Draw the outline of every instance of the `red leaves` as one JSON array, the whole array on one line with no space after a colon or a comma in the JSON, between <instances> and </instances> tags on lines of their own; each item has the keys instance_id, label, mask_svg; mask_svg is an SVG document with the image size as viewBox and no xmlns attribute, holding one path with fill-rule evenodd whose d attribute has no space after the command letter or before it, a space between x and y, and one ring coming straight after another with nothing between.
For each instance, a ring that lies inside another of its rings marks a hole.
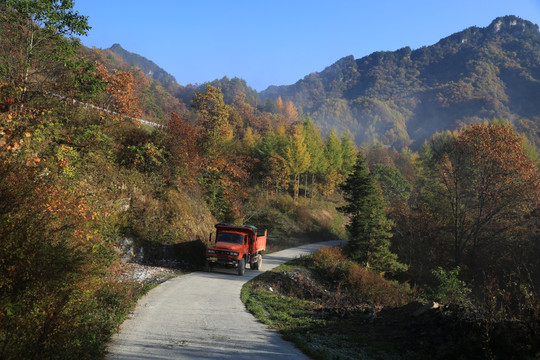
<instances>
[{"instance_id":1,"label":"red leaves","mask_svg":"<svg viewBox=\"0 0 540 360\"><path fill-rule=\"evenodd\" d=\"M60 221L65 221L61 218L70 218L80 220L93 219L98 215L91 210L86 200L74 190L65 189L54 187L41 186L35 188L34 193L40 196L44 201L44 209L48 212L61 216Z\"/></svg>"},{"instance_id":2,"label":"red leaves","mask_svg":"<svg viewBox=\"0 0 540 360\"><path fill-rule=\"evenodd\" d=\"M455 262L460 263L463 259L463 255L472 248L471 252L477 262L480 253L499 250L498 241L522 237L517 235L526 230L527 215L540 206L540 179L536 165L528 158L521 144L522 140L510 125L495 122L491 124L477 124L468 126L438 146L445 151L438 159L439 180L444 189L444 196L449 205L448 212L452 217L450 228L453 239L455 252Z\"/></svg>"},{"instance_id":3,"label":"red leaves","mask_svg":"<svg viewBox=\"0 0 540 360\"><path fill-rule=\"evenodd\" d=\"M0 112L6 112L10 111L12 103L13 105L15 101L15 99L13 98L7 98L4 103L0 103Z\"/></svg>"}]
</instances>

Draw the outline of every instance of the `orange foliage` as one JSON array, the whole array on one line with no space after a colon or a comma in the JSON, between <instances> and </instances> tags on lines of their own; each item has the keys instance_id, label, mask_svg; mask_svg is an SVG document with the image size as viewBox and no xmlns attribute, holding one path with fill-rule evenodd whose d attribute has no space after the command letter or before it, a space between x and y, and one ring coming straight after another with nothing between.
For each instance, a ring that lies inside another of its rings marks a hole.
<instances>
[{"instance_id":1,"label":"orange foliage","mask_svg":"<svg viewBox=\"0 0 540 360\"><path fill-rule=\"evenodd\" d=\"M201 159L198 154L197 137L197 129L176 113L172 113L170 120L167 127L167 137L165 141L165 144L170 154L170 164L181 169L187 179L193 179L197 171L200 167Z\"/></svg>"},{"instance_id":2,"label":"orange foliage","mask_svg":"<svg viewBox=\"0 0 540 360\"><path fill-rule=\"evenodd\" d=\"M141 111L139 108L139 101L134 90L135 84L135 80L132 73L115 69L110 72L107 69L102 63L96 62L95 76L103 82L105 86L105 92L106 94L102 100L100 107L104 108L113 112L113 114L119 121L124 116L128 116L136 118L141 115Z\"/></svg>"},{"instance_id":3,"label":"orange foliage","mask_svg":"<svg viewBox=\"0 0 540 360\"><path fill-rule=\"evenodd\" d=\"M515 194L521 196L525 194L537 207L540 200L540 179L537 168L527 156L522 145L522 140L510 126L485 125L477 124L469 127L460 133L458 140L459 144L465 148L467 152L471 156L472 166L476 169L478 176L477 188L479 192L496 200L500 200L507 195Z\"/></svg>"}]
</instances>

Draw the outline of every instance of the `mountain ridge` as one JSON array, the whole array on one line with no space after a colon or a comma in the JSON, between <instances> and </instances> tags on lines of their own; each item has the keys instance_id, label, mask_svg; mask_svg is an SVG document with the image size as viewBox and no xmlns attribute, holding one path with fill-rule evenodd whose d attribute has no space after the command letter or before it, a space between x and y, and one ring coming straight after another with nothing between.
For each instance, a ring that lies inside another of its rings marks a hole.
<instances>
[{"instance_id":1,"label":"mountain ridge","mask_svg":"<svg viewBox=\"0 0 540 360\"><path fill-rule=\"evenodd\" d=\"M110 48L106 49L118 55L127 63L132 66L135 66L142 70L145 75L159 82L166 88L173 84L177 83L175 77L159 66L152 61L145 57L136 53L131 52L125 49L119 44L115 42Z\"/></svg>"},{"instance_id":2,"label":"mountain ridge","mask_svg":"<svg viewBox=\"0 0 540 360\"><path fill-rule=\"evenodd\" d=\"M312 73L290 85L272 86L258 94L263 99L275 99L280 96L285 101L292 101L303 109L326 133L335 127L339 132L350 131L358 144L376 140L388 145L397 147L412 146L418 148L433 132L457 128L460 124L501 117L514 121L524 120L528 129L538 127L536 119L540 116L540 107L530 100L540 97L540 34L536 24L511 15L497 18L487 27L481 28L474 26L448 36L431 45L412 50L409 46L393 51L380 51L358 59L350 55L340 59L320 72Z\"/></svg>"}]
</instances>

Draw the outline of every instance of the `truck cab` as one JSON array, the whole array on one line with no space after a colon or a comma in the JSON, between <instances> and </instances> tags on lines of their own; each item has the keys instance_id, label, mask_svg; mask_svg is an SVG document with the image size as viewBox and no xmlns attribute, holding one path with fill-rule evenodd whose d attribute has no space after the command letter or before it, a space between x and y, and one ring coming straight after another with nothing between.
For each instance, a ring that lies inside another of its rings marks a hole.
<instances>
[{"instance_id":1,"label":"truck cab","mask_svg":"<svg viewBox=\"0 0 540 360\"><path fill-rule=\"evenodd\" d=\"M255 269L260 270L262 265L262 254L266 249L267 230L260 236L257 228L250 225L236 225L220 223L215 225L216 229L216 240L215 244L208 247L206 253L205 269L210 272L215 266L238 268L238 275L243 275L247 264L249 264L251 269Z\"/></svg>"}]
</instances>

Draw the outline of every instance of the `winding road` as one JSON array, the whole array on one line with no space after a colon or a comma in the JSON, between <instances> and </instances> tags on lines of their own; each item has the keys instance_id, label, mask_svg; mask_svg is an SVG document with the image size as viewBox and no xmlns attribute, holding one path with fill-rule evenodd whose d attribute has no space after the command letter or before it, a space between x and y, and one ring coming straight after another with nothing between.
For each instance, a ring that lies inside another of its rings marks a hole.
<instances>
[{"instance_id":1,"label":"winding road","mask_svg":"<svg viewBox=\"0 0 540 360\"><path fill-rule=\"evenodd\" d=\"M280 334L260 322L247 311L240 299L240 292L243 284L258 275L303 254L312 252L322 246L338 246L342 241L332 241L322 243L310 244L295 248L281 251L264 256L262 271L251 270L247 269L244 276L236 276L236 269L218 269L214 272L197 272L171 279L153 289L139 301L134 312L122 325L118 334L114 335L108 347L106 359L115 360L140 360L191 359L215 360L220 359L247 359L251 360L264 359L309 359L292 344L282 339Z\"/></svg>"}]
</instances>

